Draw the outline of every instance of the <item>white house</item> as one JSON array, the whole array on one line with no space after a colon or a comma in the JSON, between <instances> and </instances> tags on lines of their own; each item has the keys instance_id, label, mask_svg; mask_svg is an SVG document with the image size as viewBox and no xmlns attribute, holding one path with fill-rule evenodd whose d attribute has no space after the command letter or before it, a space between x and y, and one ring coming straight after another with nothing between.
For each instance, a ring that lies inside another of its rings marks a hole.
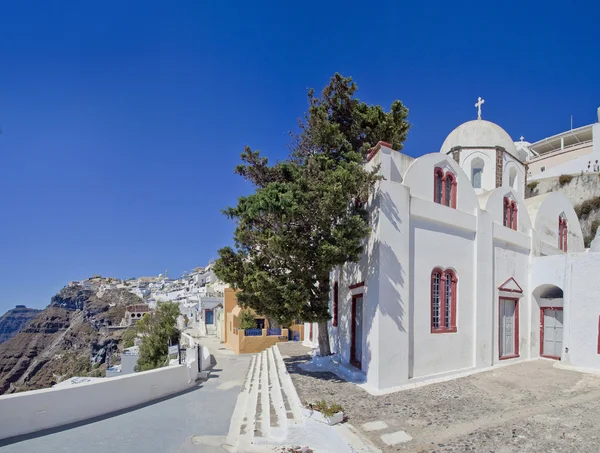
<instances>
[{"instance_id":1,"label":"white house","mask_svg":"<svg viewBox=\"0 0 600 453\"><path fill-rule=\"evenodd\" d=\"M379 390L401 387L407 384L512 362L543 357L558 359L575 366L600 368L600 345L598 337L600 306L597 302L600 291L593 274L600 264L600 254L585 251L580 224L571 204L561 193L555 192L525 199L526 171L513 140L501 127L491 122L479 119L461 124L449 134L438 153L427 154L415 159L393 150L381 141L368 156L367 168L379 165L382 178L369 202L372 230L360 262L346 265L332 273L330 339L332 350L338 356L342 372L365 381L367 388ZM317 347L317 325L305 324L305 344Z\"/></svg>"},{"instance_id":2,"label":"white house","mask_svg":"<svg viewBox=\"0 0 600 453\"><path fill-rule=\"evenodd\" d=\"M522 141L515 143L519 151L519 157L527 161L527 167L530 175L529 179L533 180L556 176L563 174L571 174L590 171L594 171L594 165L600 161L600 108L598 108L598 115L597 122L573 129L568 130L549 137L544 138L532 143Z\"/></svg>"}]
</instances>

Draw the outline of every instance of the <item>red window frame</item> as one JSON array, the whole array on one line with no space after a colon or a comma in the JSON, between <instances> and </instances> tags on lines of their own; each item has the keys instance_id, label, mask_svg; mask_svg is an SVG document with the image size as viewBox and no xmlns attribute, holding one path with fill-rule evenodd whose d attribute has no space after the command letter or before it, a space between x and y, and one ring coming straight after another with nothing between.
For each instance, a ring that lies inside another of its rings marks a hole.
<instances>
[{"instance_id":1,"label":"red window frame","mask_svg":"<svg viewBox=\"0 0 600 453\"><path fill-rule=\"evenodd\" d=\"M434 185L433 189L434 191L433 198L434 202L440 204L456 209L457 195L457 180L455 175L451 171L445 172L437 166L434 170Z\"/></svg>"},{"instance_id":2,"label":"red window frame","mask_svg":"<svg viewBox=\"0 0 600 453\"><path fill-rule=\"evenodd\" d=\"M598 346L597 353L600 354L600 317L599 315L598 326L598 343L597 348Z\"/></svg>"},{"instance_id":3,"label":"red window frame","mask_svg":"<svg viewBox=\"0 0 600 453\"><path fill-rule=\"evenodd\" d=\"M362 370L362 360L358 360L355 358L356 354L356 313L357 309L356 304L356 300L359 298L363 298L363 293L352 295L351 318L351 332L350 355L350 364L361 370ZM364 298L363 301L364 304Z\"/></svg>"},{"instance_id":4,"label":"red window frame","mask_svg":"<svg viewBox=\"0 0 600 453\"><path fill-rule=\"evenodd\" d=\"M334 282L333 291L333 305L332 309L333 313L332 320L332 326L337 327L338 325L338 293L339 289L337 280Z\"/></svg>"},{"instance_id":5,"label":"red window frame","mask_svg":"<svg viewBox=\"0 0 600 453\"><path fill-rule=\"evenodd\" d=\"M565 252L569 251L568 250L568 226L566 218L561 215L559 218L559 249Z\"/></svg>"},{"instance_id":6,"label":"red window frame","mask_svg":"<svg viewBox=\"0 0 600 453\"><path fill-rule=\"evenodd\" d=\"M512 201L511 206L511 212L512 220L511 225L512 229L516 231L517 229L517 205L515 201Z\"/></svg>"},{"instance_id":7,"label":"red window frame","mask_svg":"<svg viewBox=\"0 0 600 453\"><path fill-rule=\"evenodd\" d=\"M511 201L506 197L504 197L503 208L503 225L508 228L510 228L516 231L517 229L517 205L515 201Z\"/></svg>"},{"instance_id":8,"label":"red window frame","mask_svg":"<svg viewBox=\"0 0 600 453\"><path fill-rule=\"evenodd\" d=\"M430 323L431 333L453 333L457 332L456 312L457 288L458 279L455 271L448 269L444 269L437 267L431 273L430 299L431 303L431 310ZM436 277L439 273L439 286L438 291L439 305L437 327L435 322L436 302L434 299L434 286ZM450 291L450 295L448 295L448 288ZM448 316L448 322L445 321ZM451 283L447 284L448 280Z\"/></svg>"}]
</instances>

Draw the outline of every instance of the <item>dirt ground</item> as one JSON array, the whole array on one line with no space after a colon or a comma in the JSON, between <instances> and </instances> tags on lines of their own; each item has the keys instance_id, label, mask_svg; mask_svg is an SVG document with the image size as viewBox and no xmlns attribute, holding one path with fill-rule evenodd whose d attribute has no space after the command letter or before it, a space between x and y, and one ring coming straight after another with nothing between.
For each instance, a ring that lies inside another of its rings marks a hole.
<instances>
[{"instance_id":1,"label":"dirt ground","mask_svg":"<svg viewBox=\"0 0 600 453\"><path fill-rule=\"evenodd\" d=\"M280 349L297 390L302 401L325 399L329 403L338 403L343 407L348 422L385 452L406 451L423 453L462 452L493 453L528 452L600 452L600 376L580 373L553 368L554 361L538 360L498 368L492 371L383 396L373 396L353 384L344 381L331 373L308 373L298 368L297 364L310 359L307 349L296 343L280 343ZM382 442L381 435L403 430L413 437L411 441L391 447ZM389 426L383 430L367 432L362 425L374 421L383 421Z\"/></svg>"}]
</instances>

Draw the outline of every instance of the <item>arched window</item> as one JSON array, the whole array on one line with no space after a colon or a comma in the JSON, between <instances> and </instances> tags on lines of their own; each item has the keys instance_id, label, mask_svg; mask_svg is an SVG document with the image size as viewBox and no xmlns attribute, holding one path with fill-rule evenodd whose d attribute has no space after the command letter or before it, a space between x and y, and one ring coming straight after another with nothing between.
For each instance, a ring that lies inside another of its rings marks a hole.
<instances>
[{"instance_id":1,"label":"arched window","mask_svg":"<svg viewBox=\"0 0 600 453\"><path fill-rule=\"evenodd\" d=\"M444 177L444 173L442 169L436 168L434 172L434 202L442 204L443 195Z\"/></svg>"},{"instance_id":2,"label":"arched window","mask_svg":"<svg viewBox=\"0 0 600 453\"><path fill-rule=\"evenodd\" d=\"M439 168L435 168L434 173L434 202L450 207L456 208L456 176L451 172L445 172Z\"/></svg>"},{"instance_id":3,"label":"arched window","mask_svg":"<svg viewBox=\"0 0 600 453\"><path fill-rule=\"evenodd\" d=\"M510 187L515 188L516 188L517 176L517 171L514 167L509 169L509 183Z\"/></svg>"},{"instance_id":4,"label":"arched window","mask_svg":"<svg viewBox=\"0 0 600 453\"><path fill-rule=\"evenodd\" d=\"M456 321L456 307L457 285L457 278L455 273L451 270L443 270L440 268L436 268L432 271L431 282L431 333L457 332Z\"/></svg>"},{"instance_id":5,"label":"arched window","mask_svg":"<svg viewBox=\"0 0 600 453\"><path fill-rule=\"evenodd\" d=\"M456 181L455 177L452 173L448 172L445 178L445 194L444 205L454 208L456 207L456 203L455 199L456 193Z\"/></svg>"},{"instance_id":6,"label":"arched window","mask_svg":"<svg viewBox=\"0 0 600 453\"><path fill-rule=\"evenodd\" d=\"M567 221L565 216L561 214L559 217L559 249L565 252L569 251L568 250L567 241L568 243L568 228Z\"/></svg>"},{"instance_id":7,"label":"arched window","mask_svg":"<svg viewBox=\"0 0 600 453\"><path fill-rule=\"evenodd\" d=\"M506 197L504 197L503 208L503 225L516 231L517 229L517 205L515 201L511 201Z\"/></svg>"},{"instance_id":8,"label":"arched window","mask_svg":"<svg viewBox=\"0 0 600 453\"><path fill-rule=\"evenodd\" d=\"M338 324L338 283L337 280L334 284L333 289L333 305L332 309L333 313L332 318L332 326L337 326Z\"/></svg>"},{"instance_id":9,"label":"arched window","mask_svg":"<svg viewBox=\"0 0 600 453\"><path fill-rule=\"evenodd\" d=\"M517 205L515 201L511 201L511 228L516 231L517 229Z\"/></svg>"},{"instance_id":10,"label":"arched window","mask_svg":"<svg viewBox=\"0 0 600 453\"><path fill-rule=\"evenodd\" d=\"M471 165L471 180L473 188L482 188L482 179L484 164L484 160L479 157L477 157L472 160Z\"/></svg>"}]
</instances>

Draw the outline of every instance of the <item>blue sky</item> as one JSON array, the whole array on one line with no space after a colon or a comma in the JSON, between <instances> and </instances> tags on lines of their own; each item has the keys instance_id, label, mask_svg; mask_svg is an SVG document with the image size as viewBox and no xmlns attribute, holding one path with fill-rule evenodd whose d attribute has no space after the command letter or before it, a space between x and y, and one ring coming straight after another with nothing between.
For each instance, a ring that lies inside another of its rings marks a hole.
<instances>
[{"instance_id":1,"label":"blue sky","mask_svg":"<svg viewBox=\"0 0 600 453\"><path fill-rule=\"evenodd\" d=\"M145 2L28 1L3 2L0 21L0 312L20 303L42 308L65 283L96 274L123 277L157 274L167 269L173 276L216 257L218 248L230 243L233 226L219 211L250 189L232 170L245 144L277 159L285 157L289 131L306 109L306 87L322 88L335 71L353 76L360 89L358 95L364 101L388 106L399 98L409 107L412 127L403 151L413 156L437 151L446 136L456 125L476 117L474 103L479 95L486 99L482 116L501 125L516 139L523 134L530 142L568 129L572 113L575 127L594 122L600 101L600 65L597 30L600 14L599 2L502 2L261 2L203 1Z\"/></svg>"}]
</instances>

